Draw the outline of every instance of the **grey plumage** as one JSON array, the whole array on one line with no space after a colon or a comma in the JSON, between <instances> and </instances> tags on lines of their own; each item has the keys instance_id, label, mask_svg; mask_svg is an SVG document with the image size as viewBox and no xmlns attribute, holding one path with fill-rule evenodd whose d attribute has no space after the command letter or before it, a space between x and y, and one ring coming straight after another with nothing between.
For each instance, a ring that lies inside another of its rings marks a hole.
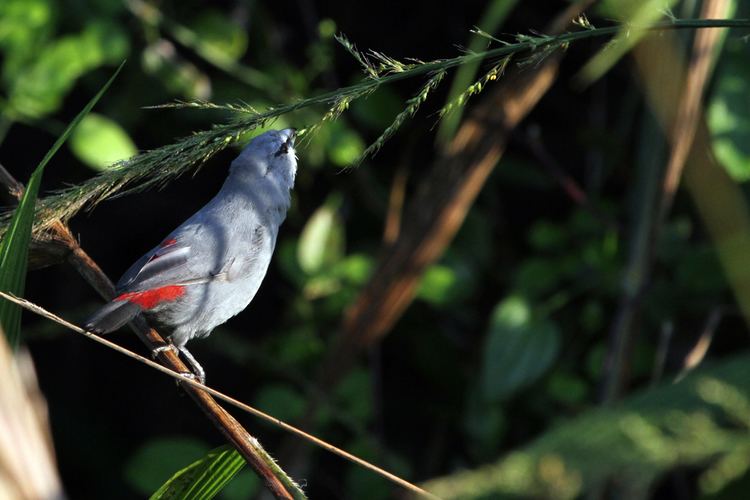
<instances>
[{"instance_id":1,"label":"grey plumage","mask_svg":"<svg viewBox=\"0 0 750 500\"><path fill-rule=\"evenodd\" d=\"M276 243L279 227L284 220L290 204L290 191L294 184L297 164L294 146L294 129L269 131L253 139L232 163L229 174L219 193L205 206L168 235L161 243L143 256L128 269L117 284L118 296L92 316L84 325L90 331L106 333L120 327L141 311L155 327L168 332L172 343L181 350L190 339L209 335L213 329L244 309L254 297L264 278Z\"/></svg>"}]
</instances>

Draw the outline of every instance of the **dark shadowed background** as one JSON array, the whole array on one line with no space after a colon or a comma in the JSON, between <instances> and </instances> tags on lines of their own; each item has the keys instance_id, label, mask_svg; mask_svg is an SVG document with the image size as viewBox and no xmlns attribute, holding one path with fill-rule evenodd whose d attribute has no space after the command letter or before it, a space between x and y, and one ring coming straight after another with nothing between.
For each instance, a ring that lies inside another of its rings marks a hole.
<instances>
[{"instance_id":1,"label":"dark shadowed background","mask_svg":"<svg viewBox=\"0 0 750 500\"><path fill-rule=\"evenodd\" d=\"M206 369L208 384L291 423L299 422L315 393L327 396L307 426L315 434L416 483L495 463L498 486L485 497L513 494L538 497L740 498L750 482L748 418L741 408L749 408L747 330L736 291L744 281L717 251L716 232L705 228L706 208L693 199L727 196L709 184L680 190L664 220L655 216L664 197L660 181L671 150L645 94L650 74L658 83L683 76L639 72L635 57L625 56L600 78L584 86L575 76L606 42L600 39L570 45L553 83L526 119L507 133L507 147L442 258L427 268L410 308L378 340L340 360L347 367L329 386L315 382L335 343L343 318L388 250L383 234L393 184L404 174L406 206L422 181L441 182L432 173L439 156L439 111L446 103L454 71L374 157L346 170L388 125L425 81L417 77L384 87L323 126L298 148L299 170L292 205L265 282L247 310L189 348ZM253 1L3 0L0 4L0 162L23 183L62 130L125 58L128 63L93 113L47 168L42 187L45 193L85 180L114 160L159 147L230 118L224 111L143 108L182 99L249 104L260 110L352 84L366 75L332 36L342 32L362 50L372 49L397 59L443 60L464 53L477 25L511 42L515 33L542 32L570 2L529 1L449 2ZM175 472L224 442L192 402L165 376L26 312L22 329L48 403L60 474L70 498L134 498L148 496ZM212 157L194 176L186 175L162 188L110 200L74 218L69 227L112 280L217 192L239 145ZM720 55L705 88L706 129L700 128L717 159L714 166L740 200L746 200L750 165L749 50L738 31L715 43ZM384 499L403 495L397 486L234 409L234 413L314 498ZM68 319L79 322L103 302L71 267L58 264L29 273L26 297ZM671 383L689 363L720 370L710 377L729 391L694 401L693 386ZM493 102L485 96L515 77L531 77L546 61L514 59L504 75L467 103L466 112ZM227 500L259 496L261 483L246 469L222 494ZM273 127L311 127L327 112L323 106L282 117ZM615 2L596 2L587 12L592 25L607 25L616 16ZM661 41L688 59L695 31L682 31ZM668 2L677 17L697 17L703 1ZM146 349L125 329L109 338L141 354ZM486 28L489 15L505 6L511 10L499 26ZM610 358L617 353L625 359L615 375ZM730 6L730 17L750 14Z\"/></svg>"}]
</instances>

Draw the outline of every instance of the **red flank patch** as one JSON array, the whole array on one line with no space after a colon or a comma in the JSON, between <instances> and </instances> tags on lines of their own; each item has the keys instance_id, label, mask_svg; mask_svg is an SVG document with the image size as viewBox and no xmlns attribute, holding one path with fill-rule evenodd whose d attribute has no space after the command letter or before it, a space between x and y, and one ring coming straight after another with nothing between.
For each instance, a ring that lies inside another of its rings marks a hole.
<instances>
[{"instance_id":1,"label":"red flank patch","mask_svg":"<svg viewBox=\"0 0 750 500\"><path fill-rule=\"evenodd\" d=\"M159 246L164 247L174 245L177 241L176 239L170 239L163 241L161 245Z\"/></svg>"},{"instance_id":2,"label":"red flank patch","mask_svg":"<svg viewBox=\"0 0 750 500\"><path fill-rule=\"evenodd\" d=\"M121 301L125 300L138 305L145 309L150 309L163 302L167 301L171 301L185 294L184 286L174 285L169 285L163 287L137 292L132 292L121 294L113 300L117 301Z\"/></svg>"}]
</instances>

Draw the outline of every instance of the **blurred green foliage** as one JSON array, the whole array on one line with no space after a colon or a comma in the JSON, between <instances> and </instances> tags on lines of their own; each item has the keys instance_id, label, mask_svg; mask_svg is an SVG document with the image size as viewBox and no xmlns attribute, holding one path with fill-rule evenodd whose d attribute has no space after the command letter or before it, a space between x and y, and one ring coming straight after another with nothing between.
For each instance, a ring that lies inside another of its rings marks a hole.
<instances>
[{"instance_id":1,"label":"blurred green foliage","mask_svg":"<svg viewBox=\"0 0 750 500\"><path fill-rule=\"evenodd\" d=\"M725 359L727 352L746 351L746 327L734 314L734 299L713 245L693 205L679 197L653 249L654 264L643 287L628 364L632 391L662 383L611 408L599 407L608 341L622 297L634 281L627 265L644 221L653 214L648 203L652 167L662 165L666 143L654 125L628 64L619 61L628 43L595 56L590 89L575 93L569 86L581 65L565 61L559 81L529 120L539 126L545 150L587 193L587 204L574 203L558 186L542 154L514 139L445 255L422 276L414 303L390 334L332 386L317 387L315 375L328 357L343 315L374 273L383 251L382 226L397 165L408 170L407 204L441 153L434 146L435 111L452 98L436 90L417 117L359 169L342 174L401 112L419 85L391 85L353 103L338 121L327 122L299 145L300 167L293 205L281 234L269 276L250 309L193 347L207 368L210 382L275 416L292 422L304 416L310 400L322 394L328 397L310 421L311 432L413 481L445 477L432 484L449 498L493 498L500 495L557 498L594 494L616 483L626 498L689 490L689 498L727 498L748 480L747 355ZM395 57L439 58L455 53L454 44L479 45L469 27L499 25L495 33L539 31L556 12L549 3L497 2L461 6L445 12L426 2L416 6L435 15L431 22L367 4L368 15L349 15L350 4L289 14L285 6L241 1L227 3L108 1L3 0L0 4L1 97L0 102L0 160L14 173L35 162L29 145L59 128L125 56L130 60L99 113L89 115L71 139L67 169L58 169L45 188L54 189L86 177L137 151L158 147L227 118L221 111L145 110L141 107L182 99L245 102L261 110L361 79L361 68L333 43L339 30ZM222 442L170 383L158 387L147 372L102 356L100 352L32 320L26 326L50 408L60 467L71 498L128 498L153 494L177 473L189 478L221 453L210 449ZM85 246L114 277L213 194L232 155L210 162L196 180L181 179L164 189L113 201L73 223ZM747 43L730 35L715 71L706 114L717 158L737 183L748 179ZM299 479L314 498L384 499L399 494L385 479L316 450L288 458L279 432L246 417L242 420L285 465L299 459ZM64 315L80 319L95 307L94 293L60 267L31 274L29 294ZM715 366L673 385L708 316L719 307L724 316L707 360ZM248 498L262 490L257 477L244 469L224 488L222 499ZM310 125L319 121L326 109L307 108L277 120L271 127ZM651 22L664 15L663 9L639 10L655 3L632 1L626 17ZM618 2L604 2L588 15L592 25L605 25ZM572 61L588 61L595 49L570 47ZM490 68L487 64L461 72L468 83ZM665 351L662 342L666 324L675 328ZM91 453L80 446L80 436L90 436ZM666 356L663 374L655 374L660 355ZM667 2L683 14L688 2ZM736 17L748 16L747 7L740 5ZM63 371L73 383L57 383Z\"/></svg>"},{"instance_id":2,"label":"blurred green foliage","mask_svg":"<svg viewBox=\"0 0 750 500\"><path fill-rule=\"evenodd\" d=\"M745 381L750 374L748 355L743 355L692 376L676 385L670 383L634 396L613 407L590 411L551 430L538 439L494 464L429 483L425 486L442 498L498 498L519 495L540 498L567 499L602 490L610 477L618 477L628 498L644 498L655 480L663 471L676 465L710 465L699 475L698 486L703 495L715 493L750 470L747 452L750 446L750 391Z\"/></svg>"},{"instance_id":3,"label":"blurred green foliage","mask_svg":"<svg viewBox=\"0 0 750 500\"><path fill-rule=\"evenodd\" d=\"M750 177L750 128L750 106L746 98L749 90L750 72L745 64L748 54L747 44L735 39L731 39L722 58L721 65L717 68L716 83L707 111L708 124L712 134L714 151L719 161L734 179L746 182Z\"/></svg>"}]
</instances>

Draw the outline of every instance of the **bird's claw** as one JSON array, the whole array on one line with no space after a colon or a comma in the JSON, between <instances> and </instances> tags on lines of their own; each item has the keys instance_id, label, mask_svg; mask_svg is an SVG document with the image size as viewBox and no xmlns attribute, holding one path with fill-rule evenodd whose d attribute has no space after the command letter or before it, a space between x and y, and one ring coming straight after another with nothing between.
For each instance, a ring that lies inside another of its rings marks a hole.
<instances>
[{"instance_id":1,"label":"bird's claw","mask_svg":"<svg viewBox=\"0 0 750 500\"><path fill-rule=\"evenodd\" d=\"M179 351L175 345L168 343L152 349L151 354L153 359L157 359L158 355L164 352L171 351L177 355Z\"/></svg>"}]
</instances>

